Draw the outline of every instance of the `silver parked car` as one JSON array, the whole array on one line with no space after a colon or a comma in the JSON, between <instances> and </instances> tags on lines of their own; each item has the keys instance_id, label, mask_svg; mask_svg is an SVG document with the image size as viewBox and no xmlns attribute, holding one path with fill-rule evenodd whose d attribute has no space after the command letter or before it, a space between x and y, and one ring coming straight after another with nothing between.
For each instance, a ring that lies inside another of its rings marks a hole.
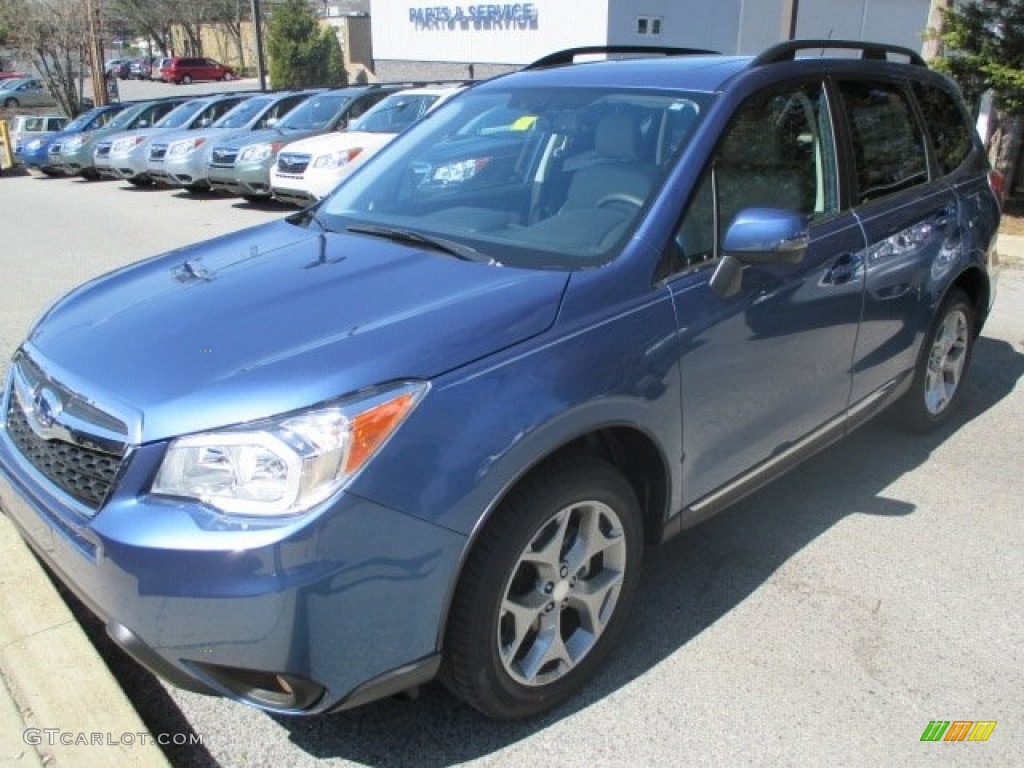
<instances>
[{"instance_id":1,"label":"silver parked car","mask_svg":"<svg viewBox=\"0 0 1024 768\"><path fill-rule=\"evenodd\" d=\"M220 94L191 100L180 105L166 115L153 127L126 131L107 137L110 144L109 152L105 160L105 168L102 172L112 177L119 178L137 186L153 183L148 174L150 145L155 139L175 131L204 129L210 127L214 122L248 96L244 94Z\"/></svg>"},{"instance_id":2,"label":"silver parked car","mask_svg":"<svg viewBox=\"0 0 1024 768\"><path fill-rule=\"evenodd\" d=\"M262 94L243 101L209 127L199 130L182 130L163 135L151 142L147 172L150 178L156 182L182 187L191 192L209 189L208 164L213 140L245 131L263 130L272 127L293 108L320 90L301 91Z\"/></svg>"},{"instance_id":3,"label":"silver parked car","mask_svg":"<svg viewBox=\"0 0 1024 768\"><path fill-rule=\"evenodd\" d=\"M56 106L56 101L40 79L34 78L21 78L0 81L0 105L9 108L16 108L22 106L36 106L49 107Z\"/></svg>"}]
</instances>

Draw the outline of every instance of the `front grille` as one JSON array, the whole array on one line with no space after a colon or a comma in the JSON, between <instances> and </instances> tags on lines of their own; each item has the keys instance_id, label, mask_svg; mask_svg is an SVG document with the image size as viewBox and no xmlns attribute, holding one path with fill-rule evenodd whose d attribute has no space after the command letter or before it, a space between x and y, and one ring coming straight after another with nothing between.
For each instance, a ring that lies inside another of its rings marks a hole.
<instances>
[{"instance_id":1,"label":"front grille","mask_svg":"<svg viewBox=\"0 0 1024 768\"><path fill-rule=\"evenodd\" d=\"M167 145L161 144L155 144L150 147L149 158L151 160L163 160L167 151Z\"/></svg>"},{"instance_id":2,"label":"front grille","mask_svg":"<svg viewBox=\"0 0 1024 768\"><path fill-rule=\"evenodd\" d=\"M98 157L105 157L109 156L111 148L111 142L103 142L97 144L95 151L95 155Z\"/></svg>"},{"instance_id":3,"label":"front grille","mask_svg":"<svg viewBox=\"0 0 1024 768\"><path fill-rule=\"evenodd\" d=\"M277 167L278 173L289 174L302 174L308 166L312 158L310 154L290 153L282 153L278 155Z\"/></svg>"},{"instance_id":4,"label":"front grille","mask_svg":"<svg viewBox=\"0 0 1024 768\"><path fill-rule=\"evenodd\" d=\"M227 148L221 148L220 147L212 149L211 162L212 165L225 166L233 166L236 160L238 153L237 149Z\"/></svg>"},{"instance_id":5,"label":"front grille","mask_svg":"<svg viewBox=\"0 0 1024 768\"><path fill-rule=\"evenodd\" d=\"M32 430L16 398L11 397L7 417L7 432L15 446L34 467L67 494L94 511L99 509L109 493L121 462L120 457L58 440L46 440L39 437Z\"/></svg>"}]
</instances>

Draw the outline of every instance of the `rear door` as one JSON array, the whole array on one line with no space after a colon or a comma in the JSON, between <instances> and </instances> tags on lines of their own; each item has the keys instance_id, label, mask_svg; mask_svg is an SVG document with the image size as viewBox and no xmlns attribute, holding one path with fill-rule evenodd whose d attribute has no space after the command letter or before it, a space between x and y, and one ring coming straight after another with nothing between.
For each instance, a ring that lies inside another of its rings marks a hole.
<instances>
[{"instance_id":1,"label":"rear door","mask_svg":"<svg viewBox=\"0 0 1024 768\"><path fill-rule=\"evenodd\" d=\"M929 310L933 282L932 267L958 248L959 235L957 195L930 166L924 131L904 81L851 79L836 81L850 143L850 174L855 210L869 243L862 265L866 289L862 323L854 357L852 401L856 402L884 390L913 368Z\"/></svg>"},{"instance_id":2,"label":"rear door","mask_svg":"<svg viewBox=\"0 0 1024 768\"><path fill-rule=\"evenodd\" d=\"M840 425L850 396L851 366L862 302L863 274L856 266L864 251L863 234L852 212L841 209L834 134L826 88L822 81L796 83L754 95L738 108L688 205L677 234L674 273L667 281L675 302L681 357L685 501L690 504L761 463L786 455L789 449L827 426ZM811 238L807 254L799 265L745 266L739 293L723 300L712 293L708 281L718 262L720 243L735 214L750 208L779 208L807 215Z\"/></svg>"}]
</instances>

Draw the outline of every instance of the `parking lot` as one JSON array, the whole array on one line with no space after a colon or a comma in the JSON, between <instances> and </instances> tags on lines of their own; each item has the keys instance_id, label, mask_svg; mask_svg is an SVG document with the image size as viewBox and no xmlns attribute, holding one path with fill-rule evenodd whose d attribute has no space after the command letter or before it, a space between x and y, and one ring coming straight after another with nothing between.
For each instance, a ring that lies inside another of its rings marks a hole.
<instances>
[{"instance_id":1,"label":"parking lot","mask_svg":"<svg viewBox=\"0 0 1024 768\"><path fill-rule=\"evenodd\" d=\"M151 731L199 733L203 746L174 747L167 753L175 765L271 766L616 765L1015 765L1024 753L1024 642L1020 628L1024 589L1021 451L1024 429L1024 270L1004 270L994 314L977 346L964 407L946 427L926 437L910 436L882 421L868 425L784 478L650 555L633 624L608 666L571 704L533 722L488 722L434 685L413 701L387 701L348 713L309 719L272 716L231 702L178 691L156 683L90 628ZM98 182L24 177L0 178L0 370L45 304L87 278L163 251L286 215L288 208L247 204L235 198ZM923 743L920 738L931 720L990 720L998 723L987 743ZM167 85L141 84L171 94L181 90ZM88 712L74 726L88 729Z\"/></svg>"}]
</instances>

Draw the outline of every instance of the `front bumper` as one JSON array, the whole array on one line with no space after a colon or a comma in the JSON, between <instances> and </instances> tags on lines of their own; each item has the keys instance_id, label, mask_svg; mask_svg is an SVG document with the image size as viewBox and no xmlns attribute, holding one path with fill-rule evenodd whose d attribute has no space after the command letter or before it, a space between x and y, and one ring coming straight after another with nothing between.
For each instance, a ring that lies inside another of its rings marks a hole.
<instances>
[{"instance_id":1,"label":"front bumper","mask_svg":"<svg viewBox=\"0 0 1024 768\"><path fill-rule=\"evenodd\" d=\"M148 172L152 179L175 186L194 187L203 187L208 185L206 153L198 151L182 156L166 156L160 161L149 160Z\"/></svg>"},{"instance_id":2,"label":"front bumper","mask_svg":"<svg viewBox=\"0 0 1024 768\"><path fill-rule=\"evenodd\" d=\"M211 187L216 190L223 190L239 196L254 197L270 197L270 167L274 161L271 159L265 162L237 164L230 166L219 166L211 164L208 168L208 177Z\"/></svg>"},{"instance_id":3,"label":"front bumper","mask_svg":"<svg viewBox=\"0 0 1024 768\"><path fill-rule=\"evenodd\" d=\"M146 667L178 686L220 694L273 711L315 713L358 705L430 680L439 666L439 640L447 597L466 540L463 536L347 493L299 519L273 523L232 520L196 503L150 496L143 492L163 455L163 445L140 446L127 460L112 495L93 517L25 461L0 427L0 506L43 560L105 622L112 637Z\"/></svg>"},{"instance_id":4,"label":"front bumper","mask_svg":"<svg viewBox=\"0 0 1024 768\"><path fill-rule=\"evenodd\" d=\"M142 145L128 153L109 156L110 169L119 178L125 180L139 180L147 178L148 146Z\"/></svg>"},{"instance_id":5,"label":"front bumper","mask_svg":"<svg viewBox=\"0 0 1024 768\"><path fill-rule=\"evenodd\" d=\"M86 172L93 167L93 146L87 143L77 150L72 152L66 152L62 151L59 157L59 163L62 170L68 175L74 176Z\"/></svg>"}]
</instances>

